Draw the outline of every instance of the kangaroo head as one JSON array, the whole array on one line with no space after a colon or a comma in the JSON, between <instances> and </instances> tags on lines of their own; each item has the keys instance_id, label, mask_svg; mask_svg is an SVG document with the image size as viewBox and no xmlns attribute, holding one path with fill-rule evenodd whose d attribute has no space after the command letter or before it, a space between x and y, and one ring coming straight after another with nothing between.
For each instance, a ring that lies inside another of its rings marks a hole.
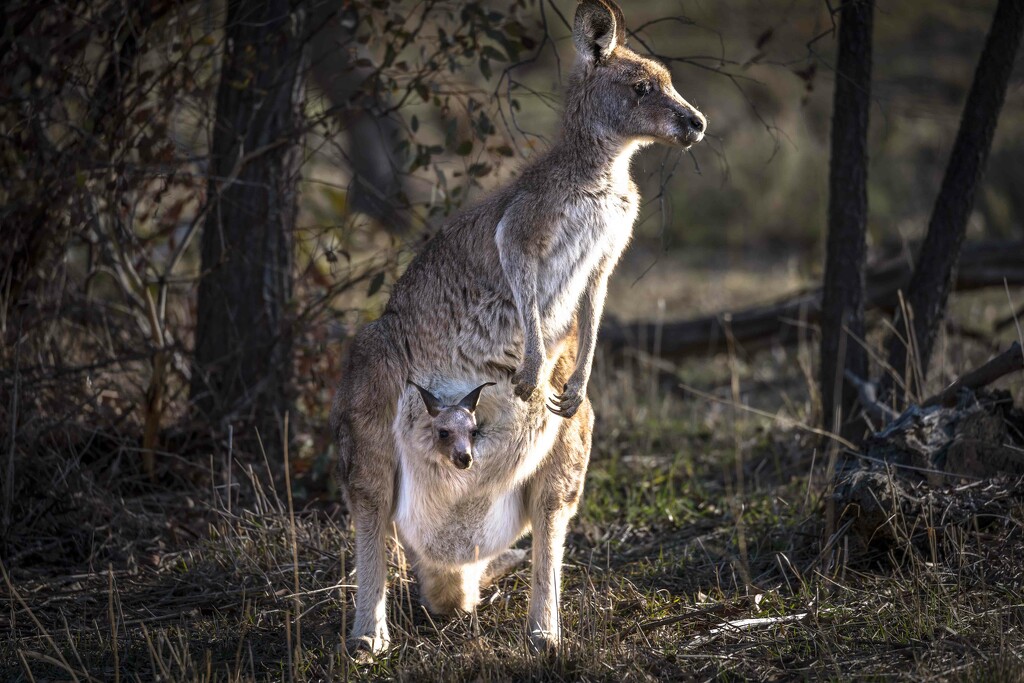
<instances>
[{"instance_id":1,"label":"kangaroo head","mask_svg":"<svg viewBox=\"0 0 1024 683\"><path fill-rule=\"evenodd\" d=\"M432 420L431 426L434 449L441 456L448 459L457 469L468 469L472 464L475 454L475 441L479 433L475 416L475 412L481 391L486 387L495 383L489 382L477 387L453 405L446 406L428 390L411 382L418 390Z\"/></svg>"},{"instance_id":2,"label":"kangaroo head","mask_svg":"<svg viewBox=\"0 0 1024 683\"><path fill-rule=\"evenodd\" d=\"M660 142L688 147L702 140L707 123L706 119L699 111L680 96L673 86L669 71L657 61L640 56L626 46L626 31L622 10L611 0L581 0L576 12L573 29L573 39L578 57L571 74L566 103L565 127L585 127L619 144Z\"/></svg>"}]
</instances>

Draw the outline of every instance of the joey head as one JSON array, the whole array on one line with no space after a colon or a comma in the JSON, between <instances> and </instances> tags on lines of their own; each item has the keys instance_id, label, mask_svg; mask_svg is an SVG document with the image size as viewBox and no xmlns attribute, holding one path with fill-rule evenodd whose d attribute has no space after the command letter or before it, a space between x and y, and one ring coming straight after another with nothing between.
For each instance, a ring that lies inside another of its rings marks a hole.
<instances>
[{"instance_id":1,"label":"joey head","mask_svg":"<svg viewBox=\"0 0 1024 683\"><path fill-rule=\"evenodd\" d=\"M414 383L409 382L418 389L429 415L432 419L431 426L435 454L450 462L457 468L463 470L470 468L475 455L474 444L479 433L475 413L481 391L486 387L493 386L494 382L488 382L474 389L453 405L445 405L428 390Z\"/></svg>"}]
</instances>

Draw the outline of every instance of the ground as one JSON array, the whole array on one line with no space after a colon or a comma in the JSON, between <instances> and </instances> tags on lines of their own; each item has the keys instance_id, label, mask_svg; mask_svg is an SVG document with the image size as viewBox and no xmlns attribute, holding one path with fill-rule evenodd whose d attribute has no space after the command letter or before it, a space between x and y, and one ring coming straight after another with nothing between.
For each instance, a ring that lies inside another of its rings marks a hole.
<instances>
[{"instance_id":1,"label":"ground","mask_svg":"<svg viewBox=\"0 0 1024 683\"><path fill-rule=\"evenodd\" d=\"M881 547L854 536L833 502L826 472L836 455L813 434L812 349L809 343L744 357L697 358L677 368L632 358L598 360L590 390L598 420L584 499L568 540L562 597L563 651L551 661L529 655L525 630L530 568L518 570L487 591L477 613L453 620L432 618L417 603L415 582L394 552L389 607L393 649L370 665L355 665L339 649L354 590L351 538L343 508L323 487L316 468L295 468L297 480L285 483L279 466L256 459L179 459L172 487L111 487L117 475L90 466L90 451L76 454L81 467L67 469L71 498L54 498L38 516L49 515L51 529L4 561L0 623L0 680L333 680L338 678L420 680L832 680L871 679L1024 681L1024 583L1021 498L1010 496L997 515L975 515L971 524L949 525L941 517ZM614 284L612 308L625 313L633 275ZM697 272L691 292L712 297L715 279ZM750 298L773 293L761 287L733 283ZM658 294L653 290L640 298L656 312ZM794 285L790 273L775 288L781 291ZM737 405L766 410L767 418ZM1020 400L1020 382L1008 384Z\"/></svg>"}]
</instances>

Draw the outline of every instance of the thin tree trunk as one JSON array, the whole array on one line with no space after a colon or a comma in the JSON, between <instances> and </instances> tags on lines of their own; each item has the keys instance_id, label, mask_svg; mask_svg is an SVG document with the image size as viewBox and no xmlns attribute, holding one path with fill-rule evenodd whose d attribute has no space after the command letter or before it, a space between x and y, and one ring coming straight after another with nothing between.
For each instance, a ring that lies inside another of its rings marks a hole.
<instances>
[{"instance_id":1,"label":"thin tree trunk","mask_svg":"<svg viewBox=\"0 0 1024 683\"><path fill-rule=\"evenodd\" d=\"M948 299L976 192L982 177L1024 27L1024 4L1019 0L999 0L995 13L963 112L957 136L906 296L906 306L910 319L898 313L894 322L898 334L889 339L889 364L912 392L920 392L919 380L925 377L939 327L945 315ZM883 388L891 391L895 383L888 374L883 381ZM908 355L908 343L915 352Z\"/></svg>"},{"instance_id":2,"label":"thin tree trunk","mask_svg":"<svg viewBox=\"0 0 1024 683\"><path fill-rule=\"evenodd\" d=\"M823 408L823 422L827 429L841 431L848 437L853 426L848 421L858 392L844 380L844 369L859 377L866 377L867 355L862 343L864 336L864 304L866 252L868 136L872 55L873 0L844 0L840 14L832 125L829 189L829 222L821 324L822 331L820 385Z\"/></svg>"},{"instance_id":3,"label":"thin tree trunk","mask_svg":"<svg viewBox=\"0 0 1024 683\"><path fill-rule=\"evenodd\" d=\"M292 372L289 309L292 292L293 229L296 217L304 76L302 12L295 11L290 0L228 0L225 51L218 94L208 192L211 204L202 238L202 278L199 285L196 342L197 371L193 377L192 394L197 411L208 420L254 419L267 447L279 444L281 418L289 406Z\"/></svg>"}]
</instances>

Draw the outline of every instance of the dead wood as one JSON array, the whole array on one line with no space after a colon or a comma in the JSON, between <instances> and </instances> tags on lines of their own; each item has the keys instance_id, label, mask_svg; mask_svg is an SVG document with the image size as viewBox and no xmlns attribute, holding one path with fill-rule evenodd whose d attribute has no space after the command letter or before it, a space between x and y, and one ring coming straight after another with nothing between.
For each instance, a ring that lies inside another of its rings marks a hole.
<instances>
[{"instance_id":1,"label":"dead wood","mask_svg":"<svg viewBox=\"0 0 1024 683\"><path fill-rule=\"evenodd\" d=\"M901 564L906 554L916 555L930 561L955 558L964 535L982 532L984 538L999 539L1013 532L1013 510L1024 504L1024 479L1008 477L987 479L965 484L950 482L938 486L900 476L891 470L860 468L851 473L836 488L834 495L841 522L852 538L850 558L887 557ZM882 553L862 553L864 549L876 550Z\"/></svg>"},{"instance_id":2,"label":"dead wood","mask_svg":"<svg viewBox=\"0 0 1024 683\"><path fill-rule=\"evenodd\" d=\"M1014 406L1009 392L983 389L1001 377L1024 370L1024 352L1017 342L1004 352L957 379L944 390L895 416L891 408L875 400L875 385L852 376L847 378L857 387L864 410L887 426L864 441L862 457L840 474L832 497L859 543L865 547L903 548L938 556L938 530L954 532L977 525L981 509L998 507L998 500L1024 499L1024 412ZM985 494L999 499L986 501Z\"/></svg>"},{"instance_id":3,"label":"dead wood","mask_svg":"<svg viewBox=\"0 0 1024 683\"><path fill-rule=\"evenodd\" d=\"M853 376L847 378L858 390L861 404L867 414L880 420L884 428L868 438L864 444L869 461L905 468L925 476L931 483L938 483L948 476L986 477L1002 474L1024 474L1024 413L1014 407L1009 393L983 389L1006 375L1024 370L1024 356L1020 343L1014 342L1007 350L959 378L942 391L896 415L892 408L876 400L874 384Z\"/></svg>"},{"instance_id":4,"label":"dead wood","mask_svg":"<svg viewBox=\"0 0 1024 683\"><path fill-rule=\"evenodd\" d=\"M821 313L822 289L820 287L802 291L768 304L686 320L660 323L648 321L625 323L609 317L602 325L600 339L604 347L615 353L637 350L671 359L726 351L727 327L736 344L749 352L773 344L791 344L799 341L802 326L819 323ZM981 243L969 245L963 251L954 290L961 292L993 287L1024 285L1024 241L1007 243ZM891 313L898 306L899 292L905 289L911 279L911 263L906 257L888 259L868 268L865 307Z\"/></svg>"},{"instance_id":5,"label":"dead wood","mask_svg":"<svg viewBox=\"0 0 1024 683\"><path fill-rule=\"evenodd\" d=\"M1024 370L1024 352L1019 342L1014 342L1006 351L958 379L941 392L923 402L921 406L926 408L935 405L951 406L955 403L958 393L963 389L975 390L987 386L1002 377L1014 372Z\"/></svg>"},{"instance_id":6,"label":"dead wood","mask_svg":"<svg viewBox=\"0 0 1024 683\"><path fill-rule=\"evenodd\" d=\"M884 429L866 439L861 456L852 467L841 472L832 497L855 538L864 547L901 548L936 559L945 541L963 531L976 530L985 518L992 523L1010 500L1014 506L1024 501L1024 412L1014 407L1008 391L972 391L970 383L995 380L997 371L1008 367L1007 354L1014 351L1020 358L1020 345L1015 345L1008 352L968 374L922 406L913 405ZM949 394L956 398L950 406Z\"/></svg>"},{"instance_id":7,"label":"dead wood","mask_svg":"<svg viewBox=\"0 0 1024 683\"><path fill-rule=\"evenodd\" d=\"M924 478L932 484L938 484L951 478L983 478L1003 474L1024 475L1024 442L1021 438L1024 416L1014 408L1009 393L1000 391L975 393L961 388L955 404L950 406L935 403L929 406L912 406L884 429L868 438L864 446L869 462L897 466L908 477Z\"/></svg>"},{"instance_id":8,"label":"dead wood","mask_svg":"<svg viewBox=\"0 0 1024 683\"><path fill-rule=\"evenodd\" d=\"M959 378L939 393L921 402L919 407L915 405L901 416L889 405L878 399L878 387L876 383L863 379L846 370L845 379L857 390L860 407L868 417L875 419L884 427L900 419L916 410L926 409L934 406L953 407L964 390L975 391L984 388L1001 378L1014 372L1024 370L1024 353L1019 342L1014 342L1007 350Z\"/></svg>"}]
</instances>

